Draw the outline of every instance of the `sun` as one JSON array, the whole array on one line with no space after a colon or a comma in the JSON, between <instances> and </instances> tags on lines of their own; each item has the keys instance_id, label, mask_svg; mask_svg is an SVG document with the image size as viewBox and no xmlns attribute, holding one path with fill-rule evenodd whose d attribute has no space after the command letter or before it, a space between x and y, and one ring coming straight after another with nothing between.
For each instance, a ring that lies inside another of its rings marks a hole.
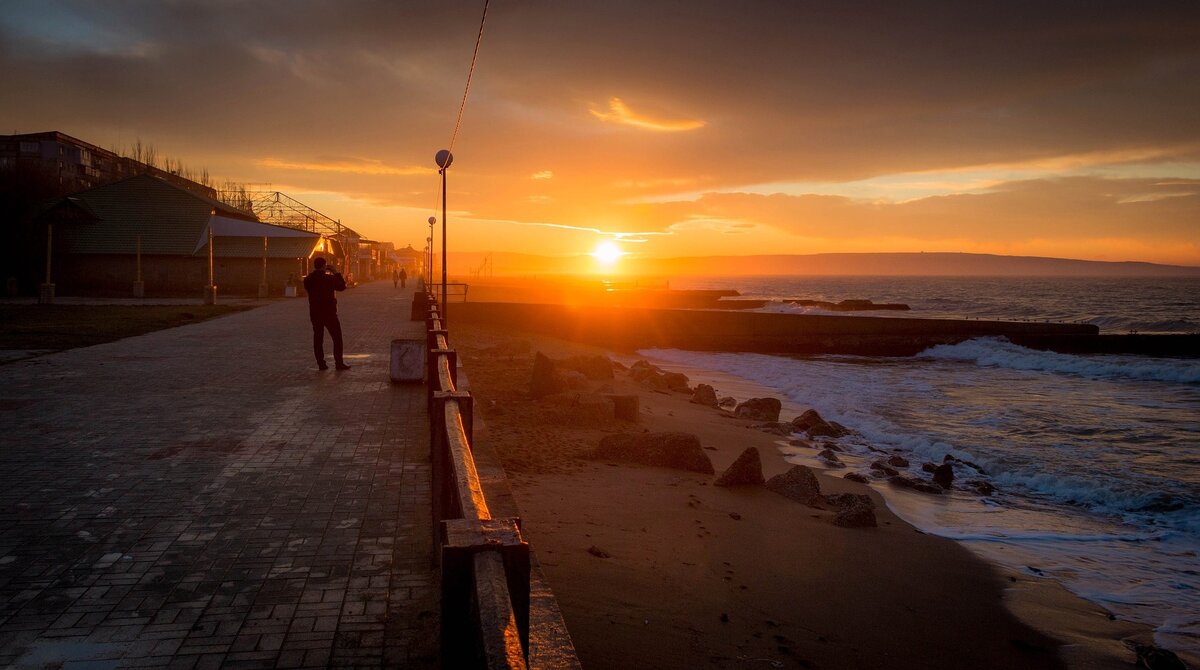
<instances>
[{"instance_id":1,"label":"sun","mask_svg":"<svg viewBox=\"0 0 1200 670\"><path fill-rule=\"evenodd\" d=\"M591 255L603 266L610 266L616 263L624 253L620 249L617 244L611 241L603 241L598 244Z\"/></svg>"}]
</instances>

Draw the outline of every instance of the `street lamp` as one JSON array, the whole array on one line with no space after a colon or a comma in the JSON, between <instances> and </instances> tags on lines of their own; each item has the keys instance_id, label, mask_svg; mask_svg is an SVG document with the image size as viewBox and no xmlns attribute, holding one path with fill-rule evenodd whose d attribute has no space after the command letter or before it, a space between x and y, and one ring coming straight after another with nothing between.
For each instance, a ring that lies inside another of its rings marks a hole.
<instances>
[{"instance_id":1,"label":"street lamp","mask_svg":"<svg viewBox=\"0 0 1200 670\"><path fill-rule=\"evenodd\" d=\"M435 162L439 168L439 173L442 179L441 191L442 195L442 245L443 249L442 262L442 307L441 311L442 327L445 328L447 312L447 243L446 239L447 233L446 213L447 207L446 171L451 166L453 159L451 152L446 148L437 152L435 156Z\"/></svg>"},{"instance_id":2,"label":"street lamp","mask_svg":"<svg viewBox=\"0 0 1200 670\"><path fill-rule=\"evenodd\" d=\"M427 276L426 281L427 287L432 285L433 281L433 228L437 220L435 216L430 216L428 220L429 232L427 239L427 253L426 274Z\"/></svg>"}]
</instances>

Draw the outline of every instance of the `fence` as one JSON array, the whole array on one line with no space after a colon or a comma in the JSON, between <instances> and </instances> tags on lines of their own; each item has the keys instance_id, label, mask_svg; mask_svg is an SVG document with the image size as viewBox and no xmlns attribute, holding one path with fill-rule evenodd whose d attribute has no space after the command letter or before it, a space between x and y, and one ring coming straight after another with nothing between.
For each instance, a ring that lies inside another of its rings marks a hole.
<instances>
[{"instance_id":1,"label":"fence","mask_svg":"<svg viewBox=\"0 0 1200 670\"><path fill-rule=\"evenodd\" d=\"M516 669L546 667L579 667L570 643L557 643L560 648L545 650L544 656L530 657L530 548L520 535L520 518L492 518L472 454L472 395L459 389L456 352L450 348L437 302L427 295L427 377L433 476L433 526L439 551L442 604L442 667L451 668Z\"/></svg>"}]
</instances>

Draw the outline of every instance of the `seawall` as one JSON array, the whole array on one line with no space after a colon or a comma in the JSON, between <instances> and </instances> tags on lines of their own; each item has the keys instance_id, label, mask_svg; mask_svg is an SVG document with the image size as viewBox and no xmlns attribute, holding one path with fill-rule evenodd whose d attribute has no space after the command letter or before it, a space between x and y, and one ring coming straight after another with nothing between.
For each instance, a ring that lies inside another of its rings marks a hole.
<instances>
[{"instance_id":1,"label":"seawall","mask_svg":"<svg viewBox=\"0 0 1200 670\"><path fill-rule=\"evenodd\" d=\"M880 356L912 356L933 345L958 343L976 337L1004 336L1019 343L1035 343L1038 348L1084 353L1103 342L1107 353L1120 353L1120 342L1101 337L1095 325L962 320L779 314L772 313L605 307L582 307L564 304L477 303L450 304L447 321L505 323L517 328L623 351L652 347L713 351L806 354L850 354ZM1141 341L1140 349L1154 348Z\"/></svg>"}]
</instances>

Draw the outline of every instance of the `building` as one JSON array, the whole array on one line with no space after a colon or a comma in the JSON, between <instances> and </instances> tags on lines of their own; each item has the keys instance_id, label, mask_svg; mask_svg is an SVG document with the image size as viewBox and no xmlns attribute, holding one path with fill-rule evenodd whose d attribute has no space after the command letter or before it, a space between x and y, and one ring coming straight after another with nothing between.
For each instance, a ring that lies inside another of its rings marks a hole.
<instances>
[{"instance_id":1,"label":"building","mask_svg":"<svg viewBox=\"0 0 1200 670\"><path fill-rule=\"evenodd\" d=\"M132 296L135 281L142 280L146 296L201 296L208 283L210 234L213 252L212 277L221 295L256 295L265 275L269 295L282 295L289 280L297 281L308 271L308 260L318 252L337 259L343 256L336 242L313 232L260 223L255 216L214 199L186 189L155 175L141 174L54 200L37 220L51 242L51 279L58 295Z\"/></svg>"},{"instance_id":2,"label":"building","mask_svg":"<svg viewBox=\"0 0 1200 670\"><path fill-rule=\"evenodd\" d=\"M72 193L116 181L139 174L151 174L183 188L211 198L217 198L217 192L210 187L179 175L99 147L57 131L39 133L8 135L0 135L0 172L8 169L37 171L57 181L59 194Z\"/></svg>"}]
</instances>

